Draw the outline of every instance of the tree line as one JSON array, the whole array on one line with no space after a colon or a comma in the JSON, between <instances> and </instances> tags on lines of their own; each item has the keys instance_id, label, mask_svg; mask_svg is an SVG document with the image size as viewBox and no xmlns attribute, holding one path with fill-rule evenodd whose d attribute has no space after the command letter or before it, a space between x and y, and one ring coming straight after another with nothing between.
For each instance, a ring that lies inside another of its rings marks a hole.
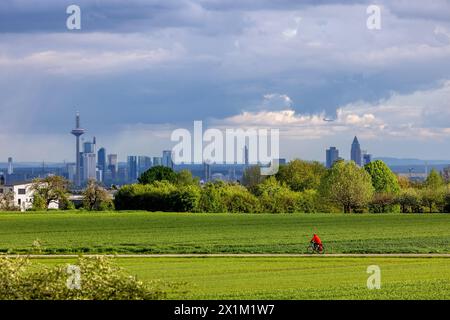
<instances>
[{"instance_id":1,"label":"tree line","mask_svg":"<svg viewBox=\"0 0 450 320\"><path fill-rule=\"evenodd\" d=\"M311 213L320 212L371 213L396 213L450 212L450 195L449 180L433 169L424 182L411 182L408 178L395 175L383 161L378 160L361 167L357 166L354 162L338 161L328 170L320 162L310 162L296 159L281 167L275 176L261 176L259 166L253 166L246 168L241 182L212 181L202 185L188 170L176 172L170 168L160 166L152 167L140 176L137 183L123 186L115 194L114 198L97 182L90 180L82 194L82 208L90 211L115 210L134 210L188 212L272 213L292 213L296 212ZM50 176L33 182L33 210L46 210L52 202L57 202L62 210L74 209L74 205L69 199L70 182L60 176ZM0 198L0 210L12 210L6 207L9 202Z\"/></svg>"},{"instance_id":2,"label":"tree line","mask_svg":"<svg viewBox=\"0 0 450 320\"><path fill-rule=\"evenodd\" d=\"M357 166L354 162L338 161L329 170L320 163L298 160L294 160L280 167L279 172L274 176L261 176L259 166L253 166L246 169L241 182L233 183L218 181L209 182L202 186L188 171L175 172L169 168L161 167L152 168L141 176L138 184L123 186L116 195L114 202L117 210L134 210L192 212L282 213L305 212L303 213L330 212L361 213L365 212L380 213L398 212L409 213L434 212L450 212L450 191L448 182L434 169L423 183L409 181L406 177L400 177L394 174L384 162L379 160L372 162L363 167Z\"/></svg>"}]
</instances>

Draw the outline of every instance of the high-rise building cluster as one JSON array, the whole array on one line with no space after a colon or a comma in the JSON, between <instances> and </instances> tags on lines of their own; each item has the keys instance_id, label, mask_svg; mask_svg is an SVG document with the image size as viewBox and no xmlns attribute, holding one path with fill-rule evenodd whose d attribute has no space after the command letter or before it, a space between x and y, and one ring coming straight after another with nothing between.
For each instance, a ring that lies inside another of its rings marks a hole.
<instances>
[{"instance_id":1,"label":"high-rise building cluster","mask_svg":"<svg viewBox=\"0 0 450 320\"><path fill-rule=\"evenodd\" d=\"M161 165L173 168L172 154L171 151L163 151L162 157L136 156L127 156L127 161L125 165L120 165L117 154L107 154L106 150L103 146L97 150L97 141L95 137L90 141L83 142L82 150L80 150L80 136L85 134L86 130L82 129L80 125L80 116L77 112L76 119L76 128L71 132L76 138L76 156L75 163L70 163L66 165L68 179L74 182L74 186L81 187L91 180L95 180L109 185L114 184L123 184L136 182L142 173L143 173L153 166Z\"/></svg>"},{"instance_id":2,"label":"high-rise building cluster","mask_svg":"<svg viewBox=\"0 0 450 320\"><path fill-rule=\"evenodd\" d=\"M366 151L362 151L358 138L355 136L351 146L350 160L355 162L359 166L363 166L371 162L372 162L372 155ZM342 159L339 156L339 150L335 147L331 147L326 150L326 167L331 168L335 162Z\"/></svg>"}]
</instances>

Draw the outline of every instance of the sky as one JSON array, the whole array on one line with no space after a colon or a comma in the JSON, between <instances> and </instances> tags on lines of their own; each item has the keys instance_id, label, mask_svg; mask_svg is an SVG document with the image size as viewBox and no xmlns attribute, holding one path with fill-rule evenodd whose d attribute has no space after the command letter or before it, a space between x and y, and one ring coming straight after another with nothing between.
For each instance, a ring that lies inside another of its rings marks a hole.
<instances>
[{"instance_id":1,"label":"sky","mask_svg":"<svg viewBox=\"0 0 450 320\"><path fill-rule=\"evenodd\" d=\"M450 159L450 0L323 1L315 0L239 0L131 0L126 2L115 0L39 0L1 0L0 8L0 162L11 156L17 161L73 161L75 140L70 131L74 126L75 112L80 111L86 141L96 135L98 145L106 148L108 153L117 153L122 161L129 155L159 156L162 150L171 148L170 133L177 128L192 129L194 120L203 120L205 128L272 128L280 130L280 157L324 161L326 147L337 146L343 158L348 158L353 137L357 135L363 149L377 157L385 156L403 158ZM68 30L66 8L73 3L81 8L81 30ZM367 7L376 4L381 10L381 29L369 29Z\"/></svg>"}]
</instances>

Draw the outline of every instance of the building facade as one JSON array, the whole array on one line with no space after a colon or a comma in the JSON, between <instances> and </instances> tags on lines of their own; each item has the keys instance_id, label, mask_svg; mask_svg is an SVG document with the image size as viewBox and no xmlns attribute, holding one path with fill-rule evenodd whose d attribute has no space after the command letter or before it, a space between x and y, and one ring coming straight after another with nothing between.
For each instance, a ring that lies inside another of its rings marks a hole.
<instances>
[{"instance_id":1,"label":"building facade","mask_svg":"<svg viewBox=\"0 0 450 320\"><path fill-rule=\"evenodd\" d=\"M351 160L355 162L358 166L361 166L362 164L362 154L360 144L356 136L355 135L351 148Z\"/></svg>"},{"instance_id":2,"label":"building facade","mask_svg":"<svg viewBox=\"0 0 450 320\"><path fill-rule=\"evenodd\" d=\"M339 150L335 147L330 147L330 148L326 150L326 166L327 168L331 168L335 162L339 160Z\"/></svg>"}]
</instances>

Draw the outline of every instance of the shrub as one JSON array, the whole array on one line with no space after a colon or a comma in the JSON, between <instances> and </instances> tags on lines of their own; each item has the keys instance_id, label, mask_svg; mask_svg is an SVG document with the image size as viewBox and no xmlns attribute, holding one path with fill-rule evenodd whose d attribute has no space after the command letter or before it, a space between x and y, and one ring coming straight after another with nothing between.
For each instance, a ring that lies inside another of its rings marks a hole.
<instances>
[{"instance_id":1,"label":"shrub","mask_svg":"<svg viewBox=\"0 0 450 320\"><path fill-rule=\"evenodd\" d=\"M445 213L450 213L450 193L447 192L444 197L444 201L442 211Z\"/></svg>"},{"instance_id":2,"label":"shrub","mask_svg":"<svg viewBox=\"0 0 450 320\"><path fill-rule=\"evenodd\" d=\"M379 192L374 194L374 196L369 205L369 211L373 213L390 213L399 212L399 207L397 203L396 202L397 199L394 194L385 192Z\"/></svg>"},{"instance_id":3,"label":"shrub","mask_svg":"<svg viewBox=\"0 0 450 320\"><path fill-rule=\"evenodd\" d=\"M117 192L115 199L115 205L118 210L136 210L159 211L170 211L169 201L171 193L175 191L175 187L167 181L157 181L151 184L145 185L136 184L124 186Z\"/></svg>"},{"instance_id":4,"label":"shrub","mask_svg":"<svg viewBox=\"0 0 450 320\"><path fill-rule=\"evenodd\" d=\"M244 187L239 185L227 184L220 181L207 183L202 189L198 210L201 212L208 212L212 213L219 212L246 213L252 213L259 212L260 206L257 198Z\"/></svg>"},{"instance_id":5,"label":"shrub","mask_svg":"<svg viewBox=\"0 0 450 320\"><path fill-rule=\"evenodd\" d=\"M444 209L442 209L444 205L444 199L446 191L445 189L441 187L442 188L433 189L428 187L423 189L420 192L422 205L427 208L429 213L442 211Z\"/></svg>"},{"instance_id":6,"label":"shrub","mask_svg":"<svg viewBox=\"0 0 450 320\"><path fill-rule=\"evenodd\" d=\"M256 213L260 211L260 207L258 199L245 188L245 187L237 185L225 185L222 189L220 194L221 196L221 201L223 202L227 212L238 213Z\"/></svg>"},{"instance_id":7,"label":"shrub","mask_svg":"<svg viewBox=\"0 0 450 320\"><path fill-rule=\"evenodd\" d=\"M220 181L216 181L214 182L209 182L203 186L201 193L198 210L201 212L208 212L213 213L228 212L225 204L222 200L222 195L221 197L222 190L224 183Z\"/></svg>"},{"instance_id":8,"label":"shrub","mask_svg":"<svg viewBox=\"0 0 450 320\"><path fill-rule=\"evenodd\" d=\"M197 185L187 185L178 187L175 191L171 192L170 197L169 195L171 205L173 209L172 211L179 212L194 212L198 210L199 203L201 194L200 189Z\"/></svg>"},{"instance_id":9,"label":"shrub","mask_svg":"<svg viewBox=\"0 0 450 320\"><path fill-rule=\"evenodd\" d=\"M303 212L310 211L313 205L311 201L313 193L309 192L302 193L293 191L286 186L280 183L273 177L270 177L261 184L256 187L255 194L261 202L261 209L263 212L274 213L284 213Z\"/></svg>"},{"instance_id":10,"label":"shrub","mask_svg":"<svg viewBox=\"0 0 450 320\"><path fill-rule=\"evenodd\" d=\"M146 185L139 184L127 185L121 188L117 193L114 200L114 203L117 210L136 210L180 212L192 211L196 211L200 197L200 191L198 186L194 185L180 186L176 186L166 181L157 181Z\"/></svg>"},{"instance_id":11,"label":"shrub","mask_svg":"<svg viewBox=\"0 0 450 320\"><path fill-rule=\"evenodd\" d=\"M80 271L79 282L74 286L67 285L73 283L70 278L74 274L68 273L68 265L59 265L51 267L31 264L27 258L0 258L0 299L5 300L145 300L164 299L167 295L166 290L174 285L155 281L146 283L139 281L136 277L130 276L120 268L112 264L111 260L103 257L89 258L80 257L75 265Z\"/></svg>"},{"instance_id":12,"label":"shrub","mask_svg":"<svg viewBox=\"0 0 450 320\"><path fill-rule=\"evenodd\" d=\"M413 213L417 213L422 212L421 203L421 197L419 193L416 189L412 188L407 188L409 189L402 190L400 193L396 198L396 203L400 205L400 208L402 213L407 213L409 212Z\"/></svg>"}]
</instances>

